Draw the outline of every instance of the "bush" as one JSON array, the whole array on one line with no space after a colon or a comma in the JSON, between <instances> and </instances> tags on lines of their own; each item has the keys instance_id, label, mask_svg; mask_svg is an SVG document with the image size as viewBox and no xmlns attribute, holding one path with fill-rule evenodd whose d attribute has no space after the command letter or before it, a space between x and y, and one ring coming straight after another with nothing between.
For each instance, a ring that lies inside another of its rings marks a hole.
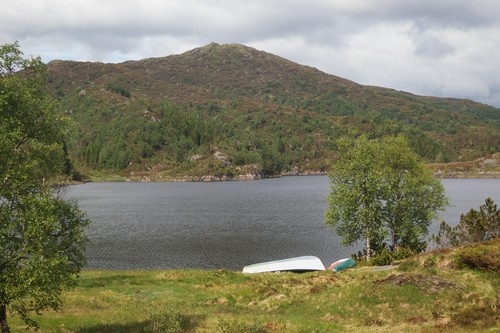
<instances>
[{"instance_id":1,"label":"bush","mask_svg":"<svg viewBox=\"0 0 500 333\"><path fill-rule=\"evenodd\" d=\"M452 322L461 327L467 327L471 328L473 327L486 328L490 327L495 326L498 315L496 308L496 304L491 305L479 304L474 304L452 315Z\"/></svg>"},{"instance_id":2,"label":"bush","mask_svg":"<svg viewBox=\"0 0 500 333\"><path fill-rule=\"evenodd\" d=\"M125 97L130 98L131 97L131 93L124 87L118 83L111 83L107 86L109 90L113 92L121 95Z\"/></svg>"},{"instance_id":3,"label":"bush","mask_svg":"<svg viewBox=\"0 0 500 333\"><path fill-rule=\"evenodd\" d=\"M500 239L496 238L498 239L490 241L477 246L471 247L465 247L457 252L456 256L456 260L459 266L464 266L473 269L478 269L486 271L490 271L500 273Z\"/></svg>"},{"instance_id":4,"label":"bush","mask_svg":"<svg viewBox=\"0 0 500 333\"><path fill-rule=\"evenodd\" d=\"M416 253L410 249L402 247L397 249L394 251L390 251L386 248L383 248L379 253L375 253L370 260L370 264L377 266L389 265L393 264L397 261L408 258Z\"/></svg>"},{"instance_id":5,"label":"bush","mask_svg":"<svg viewBox=\"0 0 500 333\"><path fill-rule=\"evenodd\" d=\"M223 319L220 319L217 326L217 331L221 333L266 333L270 331L261 323L257 322L250 323L242 322L236 321L238 320L227 321Z\"/></svg>"},{"instance_id":6,"label":"bush","mask_svg":"<svg viewBox=\"0 0 500 333\"><path fill-rule=\"evenodd\" d=\"M163 309L154 309L150 311L149 318L150 322L148 328L147 326L146 332L153 333L180 333L185 331L187 326L188 320L179 311L172 308L165 308Z\"/></svg>"}]
</instances>

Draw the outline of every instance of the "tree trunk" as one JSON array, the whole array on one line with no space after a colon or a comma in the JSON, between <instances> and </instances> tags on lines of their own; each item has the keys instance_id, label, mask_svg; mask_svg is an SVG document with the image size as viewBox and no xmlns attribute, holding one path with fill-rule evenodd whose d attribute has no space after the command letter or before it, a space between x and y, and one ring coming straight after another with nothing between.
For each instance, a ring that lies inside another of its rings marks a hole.
<instances>
[{"instance_id":1,"label":"tree trunk","mask_svg":"<svg viewBox=\"0 0 500 333\"><path fill-rule=\"evenodd\" d=\"M371 237L367 236L365 242L366 259L369 260L371 257L371 249L370 238Z\"/></svg>"},{"instance_id":2,"label":"tree trunk","mask_svg":"<svg viewBox=\"0 0 500 333\"><path fill-rule=\"evenodd\" d=\"M1 333L10 333L10 331L7 320L7 310L5 305L0 305L0 327Z\"/></svg>"},{"instance_id":3,"label":"tree trunk","mask_svg":"<svg viewBox=\"0 0 500 333\"><path fill-rule=\"evenodd\" d=\"M392 249L395 253L398 250L399 246L395 231L393 231L392 234Z\"/></svg>"}]
</instances>

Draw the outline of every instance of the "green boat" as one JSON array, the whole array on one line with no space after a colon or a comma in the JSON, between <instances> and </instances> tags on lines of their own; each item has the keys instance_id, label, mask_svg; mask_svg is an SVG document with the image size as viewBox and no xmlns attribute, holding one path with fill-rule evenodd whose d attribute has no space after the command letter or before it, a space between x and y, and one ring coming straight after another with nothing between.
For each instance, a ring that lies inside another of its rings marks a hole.
<instances>
[{"instance_id":1,"label":"green boat","mask_svg":"<svg viewBox=\"0 0 500 333\"><path fill-rule=\"evenodd\" d=\"M356 262L351 258L343 258L345 259L341 259L331 264L328 269L333 271L338 272L342 270L356 266Z\"/></svg>"}]
</instances>

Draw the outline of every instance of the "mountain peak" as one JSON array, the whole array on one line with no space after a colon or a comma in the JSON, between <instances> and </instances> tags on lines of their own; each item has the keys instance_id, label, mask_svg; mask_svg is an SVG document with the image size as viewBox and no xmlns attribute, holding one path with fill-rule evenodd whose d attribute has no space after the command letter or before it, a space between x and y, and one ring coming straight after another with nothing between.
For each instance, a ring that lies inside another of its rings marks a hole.
<instances>
[{"instance_id":1,"label":"mountain peak","mask_svg":"<svg viewBox=\"0 0 500 333\"><path fill-rule=\"evenodd\" d=\"M204 46L185 52L184 55L200 56L213 55L220 55L229 54L234 55L238 54L247 57L251 57L253 53L260 52L264 54L266 52L256 50L256 49L240 44L233 43L231 44L220 44L213 42Z\"/></svg>"},{"instance_id":2,"label":"mountain peak","mask_svg":"<svg viewBox=\"0 0 500 333\"><path fill-rule=\"evenodd\" d=\"M220 45L220 44L213 42L212 42L208 44L207 45L196 48L193 49L185 52L185 54L190 54L205 53L209 52Z\"/></svg>"}]
</instances>

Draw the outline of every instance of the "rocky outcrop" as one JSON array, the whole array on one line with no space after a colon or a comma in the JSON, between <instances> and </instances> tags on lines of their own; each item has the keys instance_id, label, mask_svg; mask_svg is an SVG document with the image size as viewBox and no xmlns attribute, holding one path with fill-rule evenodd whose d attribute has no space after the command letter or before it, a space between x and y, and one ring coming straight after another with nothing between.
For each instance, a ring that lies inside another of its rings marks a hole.
<instances>
[{"instance_id":1,"label":"rocky outcrop","mask_svg":"<svg viewBox=\"0 0 500 333\"><path fill-rule=\"evenodd\" d=\"M248 174L243 174L238 176L238 180L258 180L262 179L262 175L257 173L246 173Z\"/></svg>"},{"instance_id":2,"label":"rocky outcrop","mask_svg":"<svg viewBox=\"0 0 500 333\"><path fill-rule=\"evenodd\" d=\"M255 173L249 173L245 174L238 175L234 177L229 175L220 175L222 176L215 175L193 176L185 176L180 180L183 182L207 182L222 181L245 180L259 180L263 178L261 174Z\"/></svg>"},{"instance_id":3,"label":"rocky outcrop","mask_svg":"<svg viewBox=\"0 0 500 333\"><path fill-rule=\"evenodd\" d=\"M231 163L229 159L222 153L215 148L215 151L213 155L221 164L227 167L227 166L231 166Z\"/></svg>"},{"instance_id":4,"label":"rocky outcrop","mask_svg":"<svg viewBox=\"0 0 500 333\"><path fill-rule=\"evenodd\" d=\"M229 181L233 180L233 177L226 175L219 176L213 175L206 175L202 176L184 176L181 181L184 182L204 182L223 181Z\"/></svg>"},{"instance_id":5,"label":"rocky outcrop","mask_svg":"<svg viewBox=\"0 0 500 333\"><path fill-rule=\"evenodd\" d=\"M296 166L287 172L282 175L285 176L301 176L320 175L325 175L328 173L325 171L311 169L307 169L301 170Z\"/></svg>"}]
</instances>

